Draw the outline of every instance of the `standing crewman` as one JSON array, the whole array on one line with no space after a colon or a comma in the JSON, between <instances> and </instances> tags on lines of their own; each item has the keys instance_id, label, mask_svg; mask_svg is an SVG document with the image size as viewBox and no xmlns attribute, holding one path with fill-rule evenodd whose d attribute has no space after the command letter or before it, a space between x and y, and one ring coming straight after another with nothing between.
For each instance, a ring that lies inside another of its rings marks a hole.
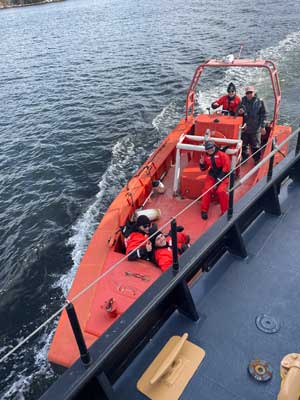
<instances>
[{"instance_id":1,"label":"standing crewman","mask_svg":"<svg viewBox=\"0 0 300 400\"><path fill-rule=\"evenodd\" d=\"M207 141L205 144L206 155L201 154L200 161L200 169L203 171L209 169L205 180L203 192L204 193L201 204L201 213L202 219L206 220L208 217L208 211L211 199L212 190L210 190L217 182L218 184L215 188L216 193L218 196L222 214L226 212L228 208L228 193L227 195L228 177L222 179L230 172L230 157L224 152L219 150L215 144L211 141Z\"/></svg>"},{"instance_id":2,"label":"standing crewman","mask_svg":"<svg viewBox=\"0 0 300 400\"><path fill-rule=\"evenodd\" d=\"M261 144L261 135L266 135L266 131L265 127L266 123L267 111L264 102L256 96L254 86L246 86L245 91L246 95L242 99L238 107L237 111L237 115L242 116L244 124L241 137L243 142L242 149L242 160L244 161L249 157L248 150L249 144L253 155L254 163L257 164L261 157L261 151L259 151Z\"/></svg>"},{"instance_id":3,"label":"standing crewman","mask_svg":"<svg viewBox=\"0 0 300 400\"><path fill-rule=\"evenodd\" d=\"M213 109L217 109L218 107L223 106L222 107L224 111L228 111L229 115L234 116L236 115L236 112L239 104L241 100L239 96L236 95L236 88L235 86L232 82L228 84L227 91L228 94L221 97L210 105Z\"/></svg>"}]
</instances>

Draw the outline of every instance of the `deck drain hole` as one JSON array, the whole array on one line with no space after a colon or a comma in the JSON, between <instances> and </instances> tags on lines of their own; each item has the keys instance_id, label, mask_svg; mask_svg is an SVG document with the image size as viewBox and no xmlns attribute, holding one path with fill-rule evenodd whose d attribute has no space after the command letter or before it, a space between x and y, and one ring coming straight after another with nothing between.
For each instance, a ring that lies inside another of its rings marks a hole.
<instances>
[{"instance_id":1,"label":"deck drain hole","mask_svg":"<svg viewBox=\"0 0 300 400\"><path fill-rule=\"evenodd\" d=\"M273 317L270 316L265 314L260 314L262 315L257 316L255 320L256 325L259 330L265 333L271 334L274 333L278 332L280 328L280 322Z\"/></svg>"}]
</instances>

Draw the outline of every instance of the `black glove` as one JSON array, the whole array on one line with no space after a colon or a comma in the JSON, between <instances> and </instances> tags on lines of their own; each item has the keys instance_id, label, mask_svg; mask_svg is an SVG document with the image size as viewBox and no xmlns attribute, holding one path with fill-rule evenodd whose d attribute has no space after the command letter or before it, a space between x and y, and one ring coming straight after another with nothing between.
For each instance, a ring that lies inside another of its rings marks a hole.
<instances>
[{"instance_id":1,"label":"black glove","mask_svg":"<svg viewBox=\"0 0 300 400\"><path fill-rule=\"evenodd\" d=\"M182 226L177 226L176 228L176 232L180 232L184 231L184 227ZM167 236L172 236L172 230L169 231Z\"/></svg>"},{"instance_id":2,"label":"black glove","mask_svg":"<svg viewBox=\"0 0 300 400\"><path fill-rule=\"evenodd\" d=\"M208 174L216 180L218 179L219 174L218 172L211 169L210 169Z\"/></svg>"},{"instance_id":3,"label":"black glove","mask_svg":"<svg viewBox=\"0 0 300 400\"><path fill-rule=\"evenodd\" d=\"M150 258L150 256L151 252L148 252L146 248L143 247L139 249L139 253L140 257L137 257L144 260L149 260Z\"/></svg>"},{"instance_id":4,"label":"black glove","mask_svg":"<svg viewBox=\"0 0 300 400\"><path fill-rule=\"evenodd\" d=\"M223 171L221 171L218 175L217 179L221 180L228 174Z\"/></svg>"},{"instance_id":5,"label":"black glove","mask_svg":"<svg viewBox=\"0 0 300 400\"><path fill-rule=\"evenodd\" d=\"M205 171L206 169L206 165L204 164L199 163L199 166L201 171Z\"/></svg>"},{"instance_id":6,"label":"black glove","mask_svg":"<svg viewBox=\"0 0 300 400\"><path fill-rule=\"evenodd\" d=\"M187 250L190 246L191 245L186 244L182 244L181 248L179 249L178 250L178 251L180 255Z\"/></svg>"}]
</instances>

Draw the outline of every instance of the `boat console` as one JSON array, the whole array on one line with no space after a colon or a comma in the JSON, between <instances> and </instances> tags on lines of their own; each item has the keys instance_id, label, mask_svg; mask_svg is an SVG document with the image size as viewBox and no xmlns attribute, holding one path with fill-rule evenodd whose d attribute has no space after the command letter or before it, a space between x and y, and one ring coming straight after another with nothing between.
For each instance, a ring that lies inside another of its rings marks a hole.
<instances>
[{"instance_id":1,"label":"boat console","mask_svg":"<svg viewBox=\"0 0 300 400\"><path fill-rule=\"evenodd\" d=\"M194 135L186 135L180 139L177 145L176 164L176 168L174 180L174 194L179 195L183 198L194 199L198 198L202 194L206 173L206 171L200 171L199 166L200 153L204 151L204 144L206 140L213 140L219 148L224 150L232 158L234 155L234 167L240 162L242 145L241 136L242 117L225 116L218 113L213 114L201 114L196 117L194 127ZM187 157L185 164L181 156L185 153Z\"/></svg>"}]
</instances>

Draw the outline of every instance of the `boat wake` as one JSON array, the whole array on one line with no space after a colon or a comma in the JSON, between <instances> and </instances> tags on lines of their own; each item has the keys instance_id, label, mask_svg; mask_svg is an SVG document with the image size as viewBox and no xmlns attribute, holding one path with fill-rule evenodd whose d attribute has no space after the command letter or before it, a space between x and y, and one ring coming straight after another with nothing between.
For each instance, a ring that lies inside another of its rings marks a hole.
<instances>
[{"instance_id":1,"label":"boat wake","mask_svg":"<svg viewBox=\"0 0 300 400\"><path fill-rule=\"evenodd\" d=\"M102 216L113 199L125 184L128 178L128 174L132 173L137 167L136 162L131 162L134 160L138 162L135 157L136 147L134 143L130 137L126 136L115 144L112 150L112 157L111 162L98 185L99 191L92 203L81 217L77 221L72 228L73 234L67 241L67 245L73 247L72 254L73 265L71 269L64 275L60 277L58 281L54 283L53 288L62 288L63 297L66 297L81 259Z\"/></svg>"},{"instance_id":2,"label":"boat wake","mask_svg":"<svg viewBox=\"0 0 300 400\"><path fill-rule=\"evenodd\" d=\"M11 360L13 363L10 373L5 380L8 384L9 389L4 393L2 399L7 400L15 399L18 400L24 400L31 397L31 387L41 380L48 381L50 385L57 377L47 360L47 354L54 332L53 327L48 326L47 331L41 335L35 345L29 349L25 346L21 347L18 352L13 355ZM5 347L0 349L0 354L3 355L7 353L12 348ZM22 359L23 368L21 371L19 367ZM29 367L32 371L30 375L28 375L27 370ZM15 371L18 371L17 377ZM20 338L21 341L24 338Z\"/></svg>"},{"instance_id":3,"label":"boat wake","mask_svg":"<svg viewBox=\"0 0 300 400\"><path fill-rule=\"evenodd\" d=\"M183 117L183 113L184 109L182 108L181 107L179 111L179 107L175 100L173 100L170 104L163 108L163 109L154 119L153 118L152 125L159 134L157 138L159 139L159 142L163 139L174 125L176 121Z\"/></svg>"},{"instance_id":4,"label":"boat wake","mask_svg":"<svg viewBox=\"0 0 300 400\"><path fill-rule=\"evenodd\" d=\"M244 89L247 84L254 84L256 88L259 97L263 97L268 107L269 111L273 110L273 95L268 84L268 74L263 69L248 69L237 68L233 69L227 69L222 79L218 79L219 84L208 87L196 93L197 112L204 112L210 107L211 103L222 95L226 93L227 86L232 80L237 88L237 92L240 96L244 96ZM285 98L293 98L298 99L296 92L294 93L295 88L298 88L300 84L300 78L296 68L300 55L300 31L296 31L288 35L275 46L269 47L261 50L255 54L257 59L272 59L276 64L281 76L286 76L285 80L280 83L284 87ZM281 120L290 121L298 117L298 110L291 110L290 101L288 110L283 101L281 108Z\"/></svg>"}]
</instances>

